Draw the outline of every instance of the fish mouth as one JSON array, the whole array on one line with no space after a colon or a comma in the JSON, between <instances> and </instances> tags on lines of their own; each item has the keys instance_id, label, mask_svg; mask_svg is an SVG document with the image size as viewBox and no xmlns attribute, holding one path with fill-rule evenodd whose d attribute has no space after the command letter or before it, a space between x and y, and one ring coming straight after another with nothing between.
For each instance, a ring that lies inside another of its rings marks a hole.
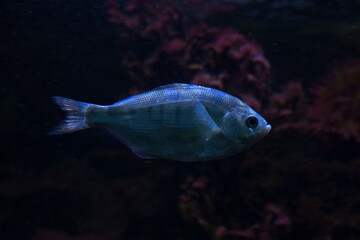
<instances>
[{"instance_id":1,"label":"fish mouth","mask_svg":"<svg viewBox=\"0 0 360 240\"><path fill-rule=\"evenodd\" d=\"M266 124L264 128L263 129L262 134L263 136L267 135L270 131L272 127L271 126L270 124Z\"/></svg>"}]
</instances>

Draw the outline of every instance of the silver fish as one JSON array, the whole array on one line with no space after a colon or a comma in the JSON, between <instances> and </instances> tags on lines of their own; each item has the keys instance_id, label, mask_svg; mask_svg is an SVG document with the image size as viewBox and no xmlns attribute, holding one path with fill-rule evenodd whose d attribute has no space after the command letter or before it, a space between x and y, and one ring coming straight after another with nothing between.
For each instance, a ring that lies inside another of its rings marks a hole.
<instances>
[{"instance_id":1,"label":"silver fish","mask_svg":"<svg viewBox=\"0 0 360 240\"><path fill-rule=\"evenodd\" d=\"M138 156L144 158L162 158L186 161L192 161L224 158L236 154L266 135L272 129L264 118L239 99L219 90L190 84L169 84L138 95L133 96L110 105L105 106L81 102L62 97L53 97L54 101L59 105L61 109L67 112L67 119L54 129L50 134L63 134L91 127L101 126L107 128L134 152Z\"/></svg>"}]
</instances>

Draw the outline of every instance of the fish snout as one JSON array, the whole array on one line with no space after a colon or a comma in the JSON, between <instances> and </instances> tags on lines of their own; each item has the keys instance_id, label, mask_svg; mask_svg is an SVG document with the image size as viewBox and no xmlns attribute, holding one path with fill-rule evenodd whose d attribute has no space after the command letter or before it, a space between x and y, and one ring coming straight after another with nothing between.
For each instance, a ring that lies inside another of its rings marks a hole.
<instances>
[{"instance_id":1,"label":"fish snout","mask_svg":"<svg viewBox=\"0 0 360 240\"><path fill-rule=\"evenodd\" d=\"M272 128L270 124L266 124L263 129L262 131L262 135L264 136L268 134L270 132L271 128Z\"/></svg>"}]
</instances>

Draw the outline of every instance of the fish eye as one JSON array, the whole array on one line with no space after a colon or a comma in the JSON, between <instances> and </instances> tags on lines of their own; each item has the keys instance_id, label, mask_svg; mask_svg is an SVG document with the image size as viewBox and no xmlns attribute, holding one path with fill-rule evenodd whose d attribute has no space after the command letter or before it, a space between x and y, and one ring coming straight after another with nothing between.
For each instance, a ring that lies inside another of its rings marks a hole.
<instances>
[{"instance_id":1,"label":"fish eye","mask_svg":"<svg viewBox=\"0 0 360 240\"><path fill-rule=\"evenodd\" d=\"M255 116L251 116L247 118L245 124L246 122L246 125L250 128L256 128L258 125L258 120Z\"/></svg>"}]
</instances>

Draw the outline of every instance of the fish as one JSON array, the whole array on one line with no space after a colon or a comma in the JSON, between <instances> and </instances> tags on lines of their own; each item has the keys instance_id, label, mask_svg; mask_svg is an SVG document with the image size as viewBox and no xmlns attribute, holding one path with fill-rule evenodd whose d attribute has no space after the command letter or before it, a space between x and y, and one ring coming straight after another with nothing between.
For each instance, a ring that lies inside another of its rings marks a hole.
<instances>
[{"instance_id":1,"label":"fish","mask_svg":"<svg viewBox=\"0 0 360 240\"><path fill-rule=\"evenodd\" d=\"M64 134L92 127L103 127L107 129L118 139L132 150L138 157L148 159L155 158L185 161L196 161L226 158L236 154L256 142L270 132L271 126L265 119L241 100L225 92L215 89L192 84L178 83L173 83L156 88L150 91L135 95L117 102L111 105L100 105L78 101L58 96L51 97L54 101L67 115L66 119L48 134Z\"/></svg>"}]
</instances>

